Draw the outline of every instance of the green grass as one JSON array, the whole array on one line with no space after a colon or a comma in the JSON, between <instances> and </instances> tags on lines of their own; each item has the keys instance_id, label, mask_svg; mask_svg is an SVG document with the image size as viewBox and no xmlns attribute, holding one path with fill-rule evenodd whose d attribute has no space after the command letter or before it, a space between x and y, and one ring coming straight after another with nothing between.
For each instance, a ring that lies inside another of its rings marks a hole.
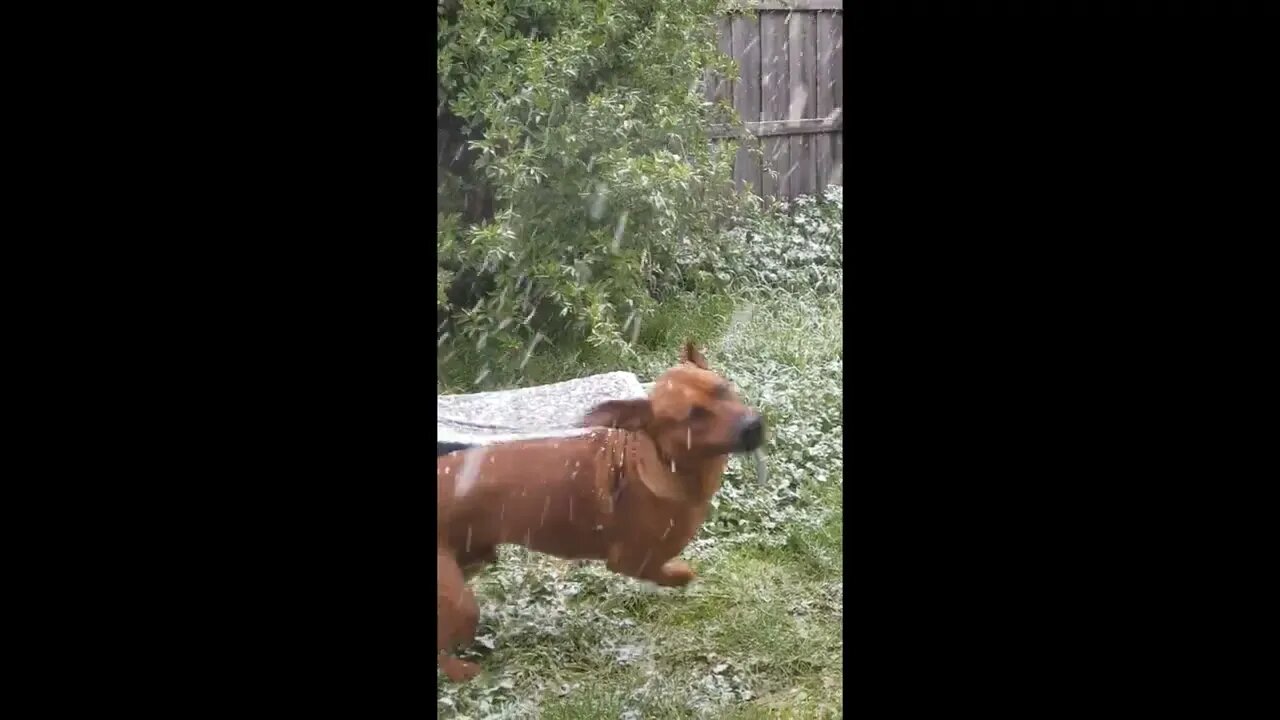
<instances>
[{"instance_id":1,"label":"green grass","mask_svg":"<svg viewBox=\"0 0 1280 720\"><path fill-rule=\"evenodd\" d=\"M599 718L814 718L842 716L842 307L839 295L754 292L709 298L684 296L667 303L643 326L634 357L605 357L544 347L521 368L492 373L498 386L551 382L609 370L630 369L646 380L673 364L681 340L690 336L707 345L710 365L737 384L746 400L763 411L770 424L767 484L759 486L751 460L733 459L711 517L684 553L700 577L685 589L660 588L609 573L599 564L573 563L511 547L502 548L500 562L473 579L481 606L480 639L473 654L485 671L471 683L456 686L439 679L437 698L440 717ZM440 371L440 387L468 389L482 357L460 349Z\"/></svg>"}]
</instances>

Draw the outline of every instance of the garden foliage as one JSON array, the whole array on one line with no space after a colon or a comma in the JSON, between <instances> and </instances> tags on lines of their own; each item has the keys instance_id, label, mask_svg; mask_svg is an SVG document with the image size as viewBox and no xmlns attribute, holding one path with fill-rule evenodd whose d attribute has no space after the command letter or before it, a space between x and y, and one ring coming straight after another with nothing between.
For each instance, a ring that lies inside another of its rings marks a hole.
<instances>
[{"instance_id":1,"label":"garden foliage","mask_svg":"<svg viewBox=\"0 0 1280 720\"><path fill-rule=\"evenodd\" d=\"M679 247L713 236L743 202L732 186L733 144L712 144L708 127L733 120L732 108L705 100L706 69L733 75L732 60L717 51L713 30L718 0L465 0L441 3L437 56L439 125L438 150L437 321L456 337L514 352L539 334L556 341L623 346L661 294L689 282L676 271Z\"/></svg>"}]
</instances>

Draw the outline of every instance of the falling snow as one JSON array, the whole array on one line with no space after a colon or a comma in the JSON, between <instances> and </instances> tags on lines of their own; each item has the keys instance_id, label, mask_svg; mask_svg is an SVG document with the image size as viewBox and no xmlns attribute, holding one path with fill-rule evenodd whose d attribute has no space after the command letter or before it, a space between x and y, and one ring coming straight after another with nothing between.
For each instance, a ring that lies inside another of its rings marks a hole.
<instances>
[{"instance_id":1,"label":"falling snow","mask_svg":"<svg viewBox=\"0 0 1280 720\"><path fill-rule=\"evenodd\" d=\"M803 118L806 105L805 104L808 98L808 94L803 86L792 87L792 95L789 106L789 119L794 120L798 120Z\"/></svg>"},{"instance_id":2,"label":"falling snow","mask_svg":"<svg viewBox=\"0 0 1280 720\"><path fill-rule=\"evenodd\" d=\"M619 252L622 239L626 226L628 215L628 211L624 210L619 217L614 232L614 237L611 250L615 253Z\"/></svg>"},{"instance_id":3,"label":"falling snow","mask_svg":"<svg viewBox=\"0 0 1280 720\"><path fill-rule=\"evenodd\" d=\"M591 198L589 213L593 220L599 220L603 215L605 210L607 197L607 185L603 183L596 183Z\"/></svg>"},{"instance_id":4,"label":"falling snow","mask_svg":"<svg viewBox=\"0 0 1280 720\"><path fill-rule=\"evenodd\" d=\"M454 488L455 496L460 497L466 494L476 479L482 461L488 451L486 447L482 447L466 450L463 454L463 464Z\"/></svg>"},{"instance_id":5,"label":"falling snow","mask_svg":"<svg viewBox=\"0 0 1280 720\"><path fill-rule=\"evenodd\" d=\"M534 350L539 342L546 337L541 332L537 332L526 351L519 366L522 370L528 362Z\"/></svg>"},{"instance_id":6,"label":"falling snow","mask_svg":"<svg viewBox=\"0 0 1280 720\"><path fill-rule=\"evenodd\" d=\"M831 167L828 184L837 185L842 184L842 163L838 160L833 162L832 169Z\"/></svg>"}]
</instances>

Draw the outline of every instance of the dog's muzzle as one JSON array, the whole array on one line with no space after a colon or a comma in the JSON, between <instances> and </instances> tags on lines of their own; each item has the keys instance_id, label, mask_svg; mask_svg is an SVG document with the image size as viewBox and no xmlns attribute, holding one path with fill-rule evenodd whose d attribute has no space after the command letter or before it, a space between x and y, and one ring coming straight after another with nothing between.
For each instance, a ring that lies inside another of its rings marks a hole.
<instances>
[{"instance_id":1,"label":"dog's muzzle","mask_svg":"<svg viewBox=\"0 0 1280 720\"><path fill-rule=\"evenodd\" d=\"M764 428L763 421L760 415L754 412L745 416L739 423L737 434L739 451L744 452L754 451L762 445L764 440Z\"/></svg>"}]
</instances>

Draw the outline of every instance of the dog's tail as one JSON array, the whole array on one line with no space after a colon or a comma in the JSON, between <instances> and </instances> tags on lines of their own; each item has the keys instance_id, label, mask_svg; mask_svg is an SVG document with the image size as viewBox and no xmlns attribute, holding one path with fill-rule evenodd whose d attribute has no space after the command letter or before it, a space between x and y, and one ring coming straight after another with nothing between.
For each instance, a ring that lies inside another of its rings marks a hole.
<instances>
[{"instance_id":1,"label":"dog's tail","mask_svg":"<svg viewBox=\"0 0 1280 720\"><path fill-rule=\"evenodd\" d=\"M437 457L453 452L467 449L474 446L469 444L462 443L442 442L437 442Z\"/></svg>"}]
</instances>

